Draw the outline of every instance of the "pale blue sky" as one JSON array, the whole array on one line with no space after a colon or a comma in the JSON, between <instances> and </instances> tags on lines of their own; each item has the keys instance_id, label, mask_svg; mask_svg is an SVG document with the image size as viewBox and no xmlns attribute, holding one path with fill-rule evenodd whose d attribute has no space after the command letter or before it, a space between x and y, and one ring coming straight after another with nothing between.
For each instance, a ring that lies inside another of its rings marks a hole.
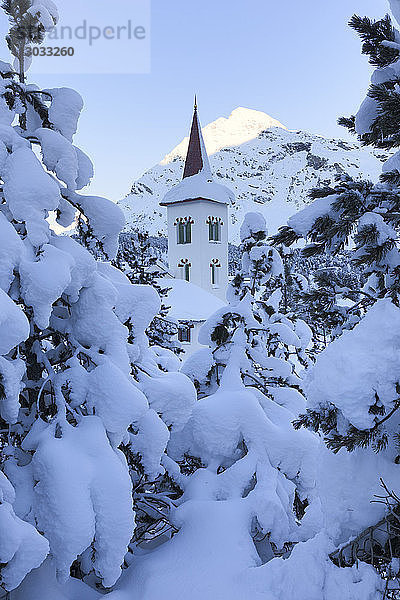
<instances>
[{"instance_id":1,"label":"pale blue sky","mask_svg":"<svg viewBox=\"0 0 400 600\"><path fill-rule=\"evenodd\" d=\"M346 136L346 132L336 125L337 116L354 113L362 99L369 82L370 70L365 56L361 56L359 39L346 23L354 12L378 18L388 11L387 0L197 0L151 0L151 72L145 75L42 75L37 78L39 85L50 87L64 85L74 87L83 95L85 105L76 142L94 159L96 175L90 191L116 200L128 192L134 179L156 163L187 134L191 116L194 91L198 94L200 115L203 125L221 116L228 116L237 105L264 111L292 129L301 129L327 136ZM89 4L98 11L105 0L85 0L85 11Z\"/></svg>"}]
</instances>

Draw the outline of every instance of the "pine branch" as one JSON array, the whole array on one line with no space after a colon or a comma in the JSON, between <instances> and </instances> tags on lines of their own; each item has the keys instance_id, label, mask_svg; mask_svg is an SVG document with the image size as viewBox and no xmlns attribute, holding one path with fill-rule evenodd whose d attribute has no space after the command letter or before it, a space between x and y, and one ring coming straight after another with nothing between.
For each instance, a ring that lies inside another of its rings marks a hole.
<instances>
[{"instance_id":1,"label":"pine branch","mask_svg":"<svg viewBox=\"0 0 400 600\"><path fill-rule=\"evenodd\" d=\"M349 117L339 117L337 123L338 121L338 125L345 127L349 130L350 133L355 134L356 134L355 123L355 117L356 116L352 115Z\"/></svg>"},{"instance_id":2,"label":"pine branch","mask_svg":"<svg viewBox=\"0 0 400 600\"><path fill-rule=\"evenodd\" d=\"M286 246L290 246L303 237L298 234L291 228L287 226L284 226L279 229L278 233L273 236L271 236L268 240L273 246L282 245Z\"/></svg>"},{"instance_id":3,"label":"pine branch","mask_svg":"<svg viewBox=\"0 0 400 600\"><path fill-rule=\"evenodd\" d=\"M357 32L363 42L362 47L362 53L368 55L370 64L379 67L383 67L393 63L399 58L399 50L382 45L382 42L389 41L395 42L395 31L392 25L389 14L379 21L374 21L367 17L361 17L357 15L353 15L349 22L349 26Z\"/></svg>"}]
</instances>

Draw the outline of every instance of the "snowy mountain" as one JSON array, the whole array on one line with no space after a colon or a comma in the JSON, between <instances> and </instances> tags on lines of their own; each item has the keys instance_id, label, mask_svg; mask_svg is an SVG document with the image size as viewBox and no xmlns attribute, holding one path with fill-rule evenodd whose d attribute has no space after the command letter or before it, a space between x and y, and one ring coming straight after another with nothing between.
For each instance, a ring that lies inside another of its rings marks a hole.
<instances>
[{"instance_id":1,"label":"snowy mountain","mask_svg":"<svg viewBox=\"0 0 400 600\"><path fill-rule=\"evenodd\" d=\"M382 161L387 159L383 152L373 154L355 142L350 143L339 139L328 139L301 131L290 131L283 125L263 112L237 107L228 118L221 117L202 129L215 180L231 188L235 194L235 200L231 206L231 241L237 242L239 227L245 213L254 210L262 212L266 218L271 234L286 222L287 218L306 204L308 191L317 185L331 183L337 173L345 172L357 177L377 179L382 169ZM128 228L139 227L153 234L166 232L166 218L165 209L159 206L159 202L167 191L181 179L188 142L187 137L157 164L133 184L131 193L119 203L125 214Z\"/></svg>"}]
</instances>

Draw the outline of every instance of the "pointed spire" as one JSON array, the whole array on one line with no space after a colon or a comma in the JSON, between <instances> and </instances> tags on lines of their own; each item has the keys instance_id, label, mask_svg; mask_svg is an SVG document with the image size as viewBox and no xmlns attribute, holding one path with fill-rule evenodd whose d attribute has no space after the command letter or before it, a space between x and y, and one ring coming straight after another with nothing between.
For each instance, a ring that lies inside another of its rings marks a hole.
<instances>
[{"instance_id":1,"label":"pointed spire","mask_svg":"<svg viewBox=\"0 0 400 600\"><path fill-rule=\"evenodd\" d=\"M203 138L197 111L197 98L195 94L194 107L194 111L190 135L188 148L183 175L183 179L187 178L202 172L208 177L212 179L211 171L207 154Z\"/></svg>"}]
</instances>

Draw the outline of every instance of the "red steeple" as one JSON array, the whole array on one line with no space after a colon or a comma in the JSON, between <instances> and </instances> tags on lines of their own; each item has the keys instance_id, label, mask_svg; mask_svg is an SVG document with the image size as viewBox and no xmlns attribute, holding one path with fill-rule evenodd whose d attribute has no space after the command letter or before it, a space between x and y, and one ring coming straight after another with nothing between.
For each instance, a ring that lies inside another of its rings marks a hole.
<instances>
[{"instance_id":1,"label":"red steeple","mask_svg":"<svg viewBox=\"0 0 400 600\"><path fill-rule=\"evenodd\" d=\"M197 111L196 95L195 97L194 111L191 129L187 154L184 168L183 179L190 177L203 171L208 177L212 178L207 154L205 148Z\"/></svg>"}]
</instances>

